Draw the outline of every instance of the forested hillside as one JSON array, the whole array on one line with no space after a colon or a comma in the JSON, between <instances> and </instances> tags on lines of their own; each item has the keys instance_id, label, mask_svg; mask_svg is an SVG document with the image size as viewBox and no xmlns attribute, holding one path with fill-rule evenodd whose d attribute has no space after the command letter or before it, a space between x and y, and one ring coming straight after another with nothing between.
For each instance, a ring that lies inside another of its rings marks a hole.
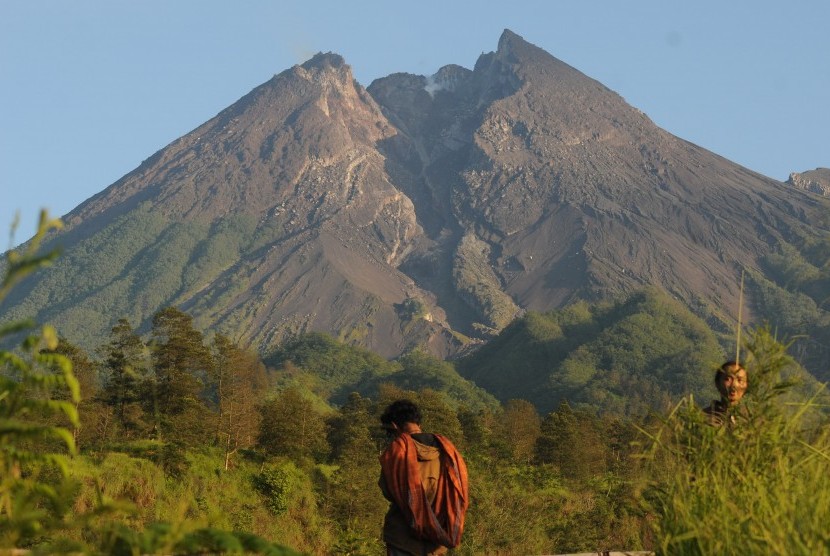
<instances>
[{"instance_id":1,"label":"forested hillside","mask_svg":"<svg viewBox=\"0 0 830 556\"><path fill-rule=\"evenodd\" d=\"M449 435L464 454L469 466L471 504L460 554L560 553L647 549L667 554L817 553L827 550L826 523L830 516L830 491L822 486L830 469L830 424L821 387L810 381L793 390L793 379L810 379L766 328L745 337L743 359L749 370L751 389L730 427L710 427L689 393L712 395L705 383L724 354L713 333L674 302L651 290L614 303L580 304L546 314L530 313L513 323L485 349L457 363L442 361L417 350L392 361L321 334L300 335L282 344L264 360L219 333L207 338L187 313L169 306L155 313L148 334L137 334L126 317L116 323L107 342L90 352L61 339L50 325L37 330L32 322L3 323L0 336L26 333L20 349L0 353L0 549L30 549L36 552L148 553L383 554L379 533L387 505L378 488L378 456L388 440L378 424L381 411L393 400L409 397L423 408L424 429ZM9 256L0 296L5 295L20 276L55 259L35 253L41 233L25 252ZM523 384L541 368L548 372L544 382ZM469 380L475 373L493 394Z\"/></svg>"},{"instance_id":2,"label":"forested hillside","mask_svg":"<svg viewBox=\"0 0 830 556\"><path fill-rule=\"evenodd\" d=\"M498 337L458 364L461 373L502 399L526 398L543 411L550 411L565 400L574 406L615 414L643 415L649 410L664 410L685 393L705 398L710 388L712 370L724 359L724 351L713 331L680 304L656 290L646 290L623 300L593 305L582 302L548 313L529 313L516 321Z\"/></svg>"},{"instance_id":3,"label":"forested hillside","mask_svg":"<svg viewBox=\"0 0 830 556\"><path fill-rule=\"evenodd\" d=\"M810 369L817 379L823 382L830 380L830 237L816 238L800 237L794 247L782 246L768 254L762 261L767 273L767 278L757 272L750 273L750 281L758 300L758 313L783 336L794 339L793 353L806 369ZM830 210L826 215L826 220L830 221Z\"/></svg>"}]
</instances>

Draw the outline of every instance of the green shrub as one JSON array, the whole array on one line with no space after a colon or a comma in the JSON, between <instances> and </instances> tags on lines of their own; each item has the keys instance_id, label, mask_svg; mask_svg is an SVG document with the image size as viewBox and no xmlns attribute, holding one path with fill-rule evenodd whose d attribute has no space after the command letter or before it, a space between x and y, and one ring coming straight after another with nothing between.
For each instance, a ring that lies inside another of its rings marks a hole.
<instances>
[{"instance_id":1,"label":"green shrub","mask_svg":"<svg viewBox=\"0 0 830 556\"><path fill-rule=\"evenodd\" d=\"M290 477L287 471L283 468L272 465L268 465L259 473L254 476L253 480L255 487L262 497L265 505L273 515L280 515L285 513L288 508L288 504L291 485Z\"/></svg>"},{"instance_id":2,"label":"green shrub","mask_svg":"<svg viewBox=\"0 0 830 556\"><path fill-rule=\"evenodd\" d=\"M49 325L35 332L32 320L0 324L0 339L16 333L28 333L18 351L0 350L0 549L28 546L49 535L66 527L65 517L71 509L71 501L77 486L68 479L69 461L65 454L75 454L75 438L68 429L55 424L63 418L73 428L79 424L76 404L80 402L80 389L69 358L54 352L58 344L57 332ZM24 252L9 251L0 290L1 303L16 282L38 268L50 264L57 254L37 255L40 243L49 229L60 227L60 221L51 221L42 211L38 231Z\"/></svg>"}]
</instances>

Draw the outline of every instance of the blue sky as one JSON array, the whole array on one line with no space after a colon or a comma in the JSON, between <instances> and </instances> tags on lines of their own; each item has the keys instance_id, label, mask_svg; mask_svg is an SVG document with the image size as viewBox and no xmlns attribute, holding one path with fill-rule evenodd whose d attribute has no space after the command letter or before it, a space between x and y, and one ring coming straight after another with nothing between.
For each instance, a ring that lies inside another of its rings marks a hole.
<instances>
[{"instance_id":1,"label":"blue sky","mask_svg":"<svg viewBox=\"0 0 830 556\"><path fill-rule=\"evenodd\" d=\"M16 210L22 216L15 243L31 236L40 207L60 217L131 170L150 155L207 120L270 77L324 50L343 55L361 85L396 71L429 75L450 62L471 68L480 54L495 50L500 34L506 27L623 96L664 129L767 176L786 181L790 172L830 166L830 40L827 33L830 5L826 0L745 0L680 2L661 0L432 1L406 2L383 1L147 0L0 0L0 252L9 246L8 231Z\"/></svg>"}]
</instances>

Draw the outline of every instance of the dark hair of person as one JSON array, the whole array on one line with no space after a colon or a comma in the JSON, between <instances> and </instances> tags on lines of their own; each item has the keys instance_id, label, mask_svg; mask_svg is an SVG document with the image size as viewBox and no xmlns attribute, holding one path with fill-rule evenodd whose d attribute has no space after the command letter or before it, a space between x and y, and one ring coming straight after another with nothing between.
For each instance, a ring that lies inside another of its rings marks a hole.
<instances>
[{"instance_id":1,"label":"dark hair of person","mask_svg":"<svg viewBox=\"0 0 830 556\"><path fill-rule=\"evenodd\" d=\"M739 363L733 360L729 360L724 363L716 372L715 377L715 383L718 383L719 380L726 377L728 373L732 372L736 372L739 370L746 370Z\"/></svg>"},{"instance_id":2,"label":"dark hair of person","mask_svg":"<svg viewBox=\"0 0 830 556\"><path fill-rule=\"evenodd\" d=\"M393 423L399 427L401 427L408 422L420 425L422 416L420 411L417 405L411 401L406 399L402 399L394 402L387 407L380 418L382 424L389 425Z\"/></svg>"}]
</instances>

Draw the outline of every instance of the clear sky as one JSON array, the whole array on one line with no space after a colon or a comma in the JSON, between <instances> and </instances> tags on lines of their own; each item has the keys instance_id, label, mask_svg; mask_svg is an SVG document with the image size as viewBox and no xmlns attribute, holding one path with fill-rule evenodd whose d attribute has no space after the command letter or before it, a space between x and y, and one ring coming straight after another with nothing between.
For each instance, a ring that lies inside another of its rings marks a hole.
<instances>
[{"instance_id":1,"label":"clear sky","mask_svg":"<svg viewBox=\"0 0 830 556\"><path fill-rule=\"evenodd\" d=\"M396 71L429 75L450 62L471 68L480 54L495 50L499 36L506 27L620 94L664 129L760 173L784 181L791 172L830 166L830 3L826 0L699 0L688 2L660 0L420 0L416 2L315 0L0 0L0 252L9 246L8 231L16 210L22 216L15 243L31 236L40 207L61 216L130 171L150 155L207 120L272 76L322 51L341 53L361 85Z\"/></svg>"}]
</instances>

